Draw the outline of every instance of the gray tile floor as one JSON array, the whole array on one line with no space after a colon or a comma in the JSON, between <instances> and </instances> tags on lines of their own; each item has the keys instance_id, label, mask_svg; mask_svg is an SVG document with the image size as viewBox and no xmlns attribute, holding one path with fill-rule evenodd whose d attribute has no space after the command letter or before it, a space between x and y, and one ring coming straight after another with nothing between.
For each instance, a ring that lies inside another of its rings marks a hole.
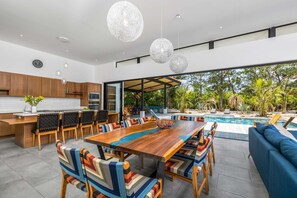
<instances>
[{"instance_id":1,"label":"gray tile floor","mask_svg":"<svg viewBox=\"0 0 297 198\"><path fill-rule=\"evenodd\" d=\"M59 197L61 181L60 170L54 144L46 145L45 144L41 152L36 148L22 149L14 144L14 138L10 138L0 140L0 198L15 198L24 197L37 198L41 197L54 198ZM209 195L202 194L202 197L215 198L237 198L248 197L263 198L268 197L266 189L252 160L247 158L248 154L248 142L229 140L216 138L215 141L216 164L214 165L213 176L209 177L210 187ZM177 179L172 182L166 179L163 194L165 198L179 197L186 198L186 197L193 198L193 192L191 184L185 182ZM155 162L149 159L145 159L143 171L138 170L138 159L135 155L127 159L131 164L133 170L149 176L155 170ZM66 145L74 147L84 147L90 150L94 155L98 155L98 151L94 145L81 141L68 140ZM85 195L74 187L68 184L67 197L83 198Z\"/></svg>"}]
</instances>

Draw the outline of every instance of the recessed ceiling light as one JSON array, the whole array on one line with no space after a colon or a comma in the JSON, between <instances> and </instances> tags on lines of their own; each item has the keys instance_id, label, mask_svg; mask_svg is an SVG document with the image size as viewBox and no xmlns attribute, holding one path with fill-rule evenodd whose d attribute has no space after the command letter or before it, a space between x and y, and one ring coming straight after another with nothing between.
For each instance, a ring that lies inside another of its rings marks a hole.
<instances>
[{"instance_id":1,"label":"recessed ceiling light","mask_svg":"<svg viewBox=\"0 0 297 198\"><path fill-rule=\"evenodd\" d=\"M70 39L66 37L62 36L57 36L59 37L56 37L60 42L65 43L69 43L70 41Z\"/></svg>"},{"instance_id":2,"label":"recessed ceiling light","mask_svg":"<svg viewBox=\"0 0 297 198\"><path fill-rule=\"evenodd\" d=\"M181 19L182 18L180 14L176 14L175 18L177 19Z\"/></svg>"},{"instance_id":3,"label":"recessed ceiling light","mask_svg":"<svg viewBox=\"0 0 297 198\"><path fill-rule=\"evenodd\" d=\"M223 26L218 27L221 29L223 29Z\"/></svg>"},{"instance_id":4,"label":"recessed ceiling light","mask_svg":"<svg viewBox=\"0 0 297 198\"><path fill-rule=\"evenodd\" d=\"M64 66L64 68L68 68L68 63L65 63Z\"/></svg>"},{"instance_id":5,"label":"recessed ceiling light","mask_svg":"<svg viewBox=\"0 0 297 198\"><path fill-rule=\"evenodd\" d=\"M22 34L18 35L22 38L24 35Z\"/></svg>"}]
</instances>

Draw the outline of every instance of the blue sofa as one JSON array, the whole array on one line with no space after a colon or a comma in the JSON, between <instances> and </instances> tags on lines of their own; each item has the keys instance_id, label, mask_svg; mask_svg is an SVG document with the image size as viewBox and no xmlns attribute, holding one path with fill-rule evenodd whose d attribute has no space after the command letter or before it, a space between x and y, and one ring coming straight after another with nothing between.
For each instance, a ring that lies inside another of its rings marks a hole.
<instances>
[{"instance_id":1,"label":"blue sofa","mask_svg":"<svg viewBox=\"0 0 297 198\"><path fill-rule=\"evenodd\" d=\"M249 151L264 183L271 198L297 198L297 166L293 164L282 154L280 150L268 141L263 133L259 132L260 130L256 128L252 127L249 130ZM296 139L297 137L297 132L292 132ZM281 135L284 139L289 139L284 136Z\"/></svg>"}]
</instances>

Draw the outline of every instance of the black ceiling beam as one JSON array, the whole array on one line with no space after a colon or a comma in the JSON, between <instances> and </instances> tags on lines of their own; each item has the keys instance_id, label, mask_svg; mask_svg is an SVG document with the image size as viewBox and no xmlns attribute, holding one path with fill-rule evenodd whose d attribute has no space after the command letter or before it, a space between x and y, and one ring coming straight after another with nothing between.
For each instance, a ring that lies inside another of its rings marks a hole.
<instances>
[{"instance_id":1,"label":"black ceiling beam","mask_svg":"<svg viewBox=\"0 0 297 198\"><path fill-rule=\"evenodd\" d=\"M276 37L276 28L275 27L271 27L270 29L269 27L268 33L268 37L271 38Z\"/></svg>"},{"instance_id":2,"label":"black ceiling beam","mask_svg":"<svg viewBox=\"0 0 297 198\"><path fill-rule=\"evenodd\" d=\"M214 49L214 41L210 41L209 44L209 50Z\"/></svg>"}]
</instances>

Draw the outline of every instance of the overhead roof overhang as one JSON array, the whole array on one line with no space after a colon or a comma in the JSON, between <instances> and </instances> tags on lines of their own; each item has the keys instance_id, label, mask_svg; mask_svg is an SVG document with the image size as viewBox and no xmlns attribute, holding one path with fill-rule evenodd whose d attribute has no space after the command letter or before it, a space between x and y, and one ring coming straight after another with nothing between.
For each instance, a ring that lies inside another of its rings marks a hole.
<instances>
[{"instance_id":1,"label":"overhead roof overhang","mask_svg":"<svg viewBox=\"0 0 297 198\"><path fill-rule=\"evenodd\" d=\"M166 84L166 88L174 87L180 85L181 83L182 82L173 77L157 77L155 78L147 78L143 80L144 84L144 92L150 92L162 89L164 89L164 88ZM131 80L129 81L125 81L124 84L124 89L125 91L140 92L142 91L142 84L141 80Z\"/></svg>"}]
</instances>

